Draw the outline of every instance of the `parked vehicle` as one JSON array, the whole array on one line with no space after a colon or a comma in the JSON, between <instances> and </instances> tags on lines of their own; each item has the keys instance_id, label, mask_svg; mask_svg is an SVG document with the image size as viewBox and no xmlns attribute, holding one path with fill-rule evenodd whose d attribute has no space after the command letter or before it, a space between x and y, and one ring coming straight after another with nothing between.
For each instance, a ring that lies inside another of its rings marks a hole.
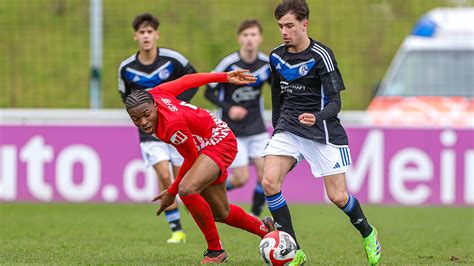
<instances>
[{"instance_id":1,"label":"parked vehicle","mask_svg":"<svg viewBox=\"0 0 474 266\"><path fill-rule=\"evenodd\" d=\"M429 12L419 19L412 31L411 35L406 37L393 60L368 108L373 123L382 125L403 126L407 125L428 126L474 127L474 8L438 8Z\"/></svg>"}]
</instances>

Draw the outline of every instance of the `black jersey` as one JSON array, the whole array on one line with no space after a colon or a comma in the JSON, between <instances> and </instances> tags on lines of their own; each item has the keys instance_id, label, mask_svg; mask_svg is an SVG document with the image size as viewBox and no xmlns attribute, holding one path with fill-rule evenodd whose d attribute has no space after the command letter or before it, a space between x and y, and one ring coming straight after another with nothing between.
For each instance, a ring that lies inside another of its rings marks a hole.
<instances>
[{"instance_id":1,"label":"black jersey","mask_svg":"<svg viewBox=\"0 0 474 266\"><path fill-rule=\"evenodd\" d=\"M286 46L282 45L274 49L270 55L270 62L272 74L272 122L276 132L287 131L304 138L311 139L324 144L347 145L348 141L346 133L337 116L338 110L325 119L317 119L316 124L310 127L302 125L298 120L298 116L303 113L311 113L318 116L328 103L328 99L333 95L339 95L339 92L345 89L342 77L338 69L334 55L330 48L311 39L310 46L305 50L298 53L288 53Z\"/></svg>"},{"instance_id":2,"label":"black jersey","mask_svg":"<svg viewBox=\"0 0 474 266\"><path fill-rule=\"evenodd\" d=\"M181 76L197 72L194 68L183 55L176 51L165 48L157 48L157 56L154 62L149 65L144 65L139 62L138 57L139 52L129 57L121 63L118 72L118 89L121 95L123 101L133 90L145 90L150 89L162 83L180 78ZM177 97L178 99L189 102L198 89L196 88L186 91ZM140 131L140 141L158 141L158 139L151 135L146 134Z\"/></svg>"},{"instance_id":3,"label":"black jersey","mask_svg":"<svg viewBox=\"0 0 474 266\"><path fill-rule=\"evenodd\" d=\"M208 85L205 94L206 98L221 108L221 119L227 123L236 136L249 136L259 134L265 132L266 130L263 118L263 97L261 97L261 88L265 82L270 82L270 69L268 63L268 56L262 53L258 53L257 59L251 63L247 63L242 60L238 51L223 58L213 71L218 72L226 72L238 69L247 69L258 79L255 83L243 86L226 83L212 83ZM244 119L237 121L230 119L228 112L230 108L235 105L243 107L247 109L248 113Z\"/></svg>"}]
</instances>

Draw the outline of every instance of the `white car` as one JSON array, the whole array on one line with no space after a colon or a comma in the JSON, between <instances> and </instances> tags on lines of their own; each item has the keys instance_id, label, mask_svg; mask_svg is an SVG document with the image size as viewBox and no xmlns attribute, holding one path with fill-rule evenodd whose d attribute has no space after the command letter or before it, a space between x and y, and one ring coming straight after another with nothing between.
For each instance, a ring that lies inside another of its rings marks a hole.
<instances>
[{"instance_id":1,"label":"white car","mask_svg":"<svg viewBox=\"0 0 474 266\"><path fill-rule=\"evenodd\" d=\"M368 110L374 123L381 125L399 125L474 127L474 8L438 8L429 12L419 19L410 36L406 37L393 60L378 89L374 98L368 108Z\"/></svg>"}]
</instances>

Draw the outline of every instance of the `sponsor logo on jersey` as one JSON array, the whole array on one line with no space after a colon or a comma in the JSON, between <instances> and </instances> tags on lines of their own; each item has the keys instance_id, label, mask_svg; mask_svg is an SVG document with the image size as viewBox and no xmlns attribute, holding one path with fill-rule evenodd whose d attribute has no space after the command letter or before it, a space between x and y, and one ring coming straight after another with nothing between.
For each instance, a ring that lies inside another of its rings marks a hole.
<instances>
[{"instance_id":1,"label":"sponsor logo on jersey","mask_svg":"<svg viewBox=\"0 0 474 266\"><path fill-rule=\"evenodd\" d=\"M258 98L260 94L260 91L256 90L249 86L245 86L237 89L233 92L232 97L233 101L239 103L237 102L249 101L254 100Z\"/></svg>"},{"instance_id":2,"label":"sponsor logo on jersey","mask_svg":"<svg viewBox=\"0 0 474 266\"><path fill-rule=\"evenodd\" d=\"M137 75L135 75L134 79L133 77L133 82L136 82L140 81L140 77Z\"/></svg>"},{"instance_id":3,"label":"sponsor logo on jersey","mask_svg":"<svg viewBox=\"0 0 474 266\"><path fill-rule=\"evenodd\" d=\"M304 91L306 90L306 86L301 84L295 83L289 84L289 83L284 81L280 81L281 93L292 93L298 91Z\"/></svg>"},{"instance_id":4,"label":"sponsor logo on jersey","mask_svg":"<svg viewBox=\"0 0 474 266\"><path fill-rule=\"evenodd\" d=\"M279 62L276 67L276 69L279 69L277 70L281 69L281 66Z\"/></svg>"},{"instance_id":5,"label":"sponsor logo on jersey","mask_svg":"<svg viewBox=\"0 0 474 266\"><path fill-rule=\"evenodd\" d=\"M171 136L170 141L172 143L175 145L180 145L186 142L188 138L185 134L178 130Z\"/></svg>"}]
</instances>

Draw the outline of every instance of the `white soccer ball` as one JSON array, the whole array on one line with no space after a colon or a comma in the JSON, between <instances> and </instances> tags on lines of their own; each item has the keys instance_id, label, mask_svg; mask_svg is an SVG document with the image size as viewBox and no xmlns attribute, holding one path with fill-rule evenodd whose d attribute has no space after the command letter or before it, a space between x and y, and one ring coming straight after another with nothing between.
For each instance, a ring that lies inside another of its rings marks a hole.
<instances>
[{"instance_id":1,"label":"white soccer ball","mask_svg":"<svg viewBox=\"0 0 474 266\"><path fill-rule=\"evenodd\" d=\"M268 265L279 266L288 265L293 259L295 255L297 249L295 240L287 233L282 231L274 231L269 233L261 240L259 248L260 254L264 262Z\"/></svg>"}]
</instances>

